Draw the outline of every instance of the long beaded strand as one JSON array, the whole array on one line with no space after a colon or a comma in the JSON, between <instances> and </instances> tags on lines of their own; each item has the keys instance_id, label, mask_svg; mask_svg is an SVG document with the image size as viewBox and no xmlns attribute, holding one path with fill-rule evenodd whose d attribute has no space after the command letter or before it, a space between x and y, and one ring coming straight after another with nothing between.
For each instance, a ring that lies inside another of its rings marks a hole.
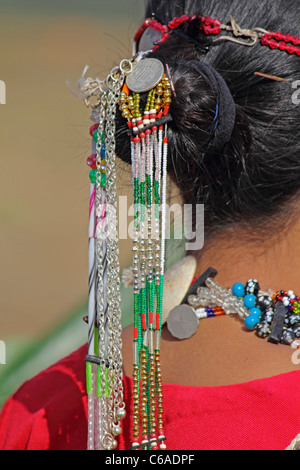
<instances>
[{"instance_id":1,"label":"long beaded strand","mask_svg":"<svg viewBox=\"0 0 300 470\"><path fill-rule=\"evenodd\" d=\"M91 127L90 133L93 138L93 153L88 159L87 163L91 167L90 178L91 182L90 203L89 248L89 339L88 354L86 358L88 405L88 450L114 450L117 446L116 438L122 431L120 422L125 416L125 405L123 399L123 379L121 345L122 347L121 335L122 331L120 303L120 273L117 222L116 218L117 204L115 156L115 119L116 107L126 75L132 71L132 60L123 60L119 67L115 67L104 82L93 80L97 85L96 90L100 90L100 96L97 101L99 123ZM85 99L86 105L94 111L96 107L90 103L89 98L94 95L95 91L90 92L90 78L82 86L83 92L89 93Z\"/></svg>"},{"instance_id":2,"label":"long beaded strand","mask_svg":"<svg viewBox=\"0 0 300 470\"><path fill-rule=\"evenodd\" d=\"M118 102L121 112L133 134L131 138L131 154L133 178L134 218L133 262L134 312L134 339L133 343L134 353L133 376L133 424L132 449L140 448L157 450L166 448L164 442L161 368L160 361L160 346L164 266L165 234L167 150L167 128L162 125L157 126L157 120L168 115L171 95L169 79L164 75L159 84L148 92L146 105L143 114L140 109L141 98L139 93L131 93L125 84ZM162 218L160 214L160 205L162 201Z\"/></svg>"}]
</instances>

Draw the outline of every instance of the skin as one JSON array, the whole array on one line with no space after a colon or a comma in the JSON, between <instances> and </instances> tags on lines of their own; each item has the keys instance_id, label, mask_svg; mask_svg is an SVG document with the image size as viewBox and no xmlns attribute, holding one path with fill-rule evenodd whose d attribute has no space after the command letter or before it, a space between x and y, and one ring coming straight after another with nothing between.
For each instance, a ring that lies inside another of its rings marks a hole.
<instances>
[{"instance_id":1,"label":"skin","mask_svg":"<svg viewBox=\"0 0 300 470\"><path fill-rule=\"evenodd\" d=\"M216 386L247 382L298 370L300 366L292 363L292 355L295 350L288 346L280 344L276 345L258 337L255 332L246 330L241 320L236 316L223 316L200 320L197 333L192 337L183 341L175 340L164 325L162 333L161 354L163 382L195 386ZM225 287L230 287L236 282L245 282L251 278L258 279L261 289L292 290L300 296L300 247L300 217L298 217L288 229L280 232L279 236L257 241L249 239L249 232L235 229L229 229L208 242L197 256L198 260L197 271L198 276L210 266L218 270L217 281ZM126 375L131 376L132 364L132 348L133 328L129 327L123 331L123 349L124 371Z\"/></svg>"}]
</instances>

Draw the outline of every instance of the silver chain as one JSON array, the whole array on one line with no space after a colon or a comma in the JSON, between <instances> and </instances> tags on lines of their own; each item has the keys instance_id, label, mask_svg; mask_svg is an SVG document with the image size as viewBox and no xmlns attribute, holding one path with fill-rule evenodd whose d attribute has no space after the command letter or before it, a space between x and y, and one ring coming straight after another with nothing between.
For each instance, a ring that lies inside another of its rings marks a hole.
<instances>
[{"instance_id":1,"label":"silver chain","mask_svg":"<svg viewBox=\"0 0 300 470\"><path fill-rule=\"evenodd\" d=\"M99 425L102 431L100 437L100 448L107 450L116 448L117 443L114 437L121 433L120 421L125 415L125 405L123 399L122 346L122 338L120 279L119 246L117 222L117 205L115 125L116 111L116 106L119 99L125 76L132 71L132 61L123 60L120 65L112 70L105 83L108 88L102 94L99 115L99 123L97 149L97 190L96 201L98 212L98 223L103 224L99 216L99 212L105 212L102 203L106 204L106 219L112 216L113 220L108 220L104 239L100 236L102 224L97 230L98 287L97 291L99 338L99 356L101 360L101 396L99 405L98 416ZM101 176L100 171L103 142L102 137L105 129L106 181L106 190L101 185ZM110 233L110 227L114 225L114 232Z\"/></svg>"}]
</instances>

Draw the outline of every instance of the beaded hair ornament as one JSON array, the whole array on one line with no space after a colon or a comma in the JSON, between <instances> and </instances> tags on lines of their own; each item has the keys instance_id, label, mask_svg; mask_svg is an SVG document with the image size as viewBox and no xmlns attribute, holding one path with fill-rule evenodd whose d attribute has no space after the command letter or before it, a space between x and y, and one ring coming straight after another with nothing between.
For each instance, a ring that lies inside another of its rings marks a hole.
<instances>
[{"instance_id":1,"label":"beaded hair ornament","mask_svg":"<svg viewBox=\"0 0 300 470\"><path fill-rule=\"evenodd\" d=\"M158 41L152 42L147 52L155 50L173 33L180 34L180 26L198 19L200 30L206 34L218 36L208 46L217 45L224 39L251 46L257 43L300 55L300 38L256 28L249 30L240 28L231 16L231 26L223 25L220 21L205 17L183 15L166 25L153 18L146 19L134 38L135 48L133 58L121 61L120 66L114 67L106 79L102 81L97 78L84 78L85 71L79 83L85 104L93 110L91 118L96 123L89 129L92 140L92 155L86 160L90 170L89 240L89 287L88 328L88 354L86 358L86 371L88 402L88 450L112 450L117 448L117 438L122 432L121 420L126 416L123 389L120 292L120 270L117 223L116 152L116 114L118 106L127 125L131 154L134 209L133 272L134 319L133 410L132 449L142 449L151 450L166 449L163 416L163 393L160 354L164 273L166 196L168 145L168 124L171 120L170 105L176 94L168 69L159 60L145 58L145 52L138 52L144 33L151 31L160 36ZM202 289L196 293L200 298L188 298L196 308L204 302L216 315L226 310L212 305L210 294ZM208 280L208 288L214 288L221 293L216 281ZM141 95L147 93L146 107L141 107ZM223 29L230 32L235 36L219 36ZM289 297L289 310L293 307L290 296L283 293L283 297ZM214 302L223 300L214 295ZM248 39L243 41L236 38L242 36ZM201 310L200 316L210 313Z\"/></svg>"},{"instance_id":2,"label":"beaded hair ornament","mask_svg":"<svg viewBox=\"0 0 300 470\"><path fill-rule=\"evenodd\" d=\"M117 226L115 216L117 207L115 159L116 107L118 106L127 124L131 150L134 207L133 268L134 319L133 414L132 448L165 449L163 425L162 380L160 361L160 349L165 249L165 224L168 138L167 140L167 125L170 120L169 109L171 102L171 86L162 63L155 59L142 59L141 55L129 60L124 60L112 70L105 82L88 78L82 87L86 98L86 104L93 109L92 117L99 121L89 129L93 140L93 152L86 162L91 169L89 248L89 331L88 354L86 358L89 418L88 423L88 449L114 450L117 446L116 437L122 433L120 422L125 416L125 405L123 400L121 338L120 275ZM148 93L145 108L141 107L141 93ZM96 103L90 102L97 94Z\"/></svg>"}]
</instances>

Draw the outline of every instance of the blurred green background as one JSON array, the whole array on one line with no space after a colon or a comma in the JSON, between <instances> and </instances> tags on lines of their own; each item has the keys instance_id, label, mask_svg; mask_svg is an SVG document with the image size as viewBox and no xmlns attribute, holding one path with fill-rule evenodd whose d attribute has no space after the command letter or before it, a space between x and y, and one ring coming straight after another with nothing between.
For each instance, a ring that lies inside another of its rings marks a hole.
<instances>
[{"instance_id":1,"label":"blurred green background","mask_svg":"<svg viewBox=\"0 0 300 470\"><path fill-rule=\"evenodd\" d=\"M6 343L6 365L0 365L0 407L8 396L24 381L45 367L71 352L86 341L87 329L81 318L86 314L87 296L87 246L89 181L86 157L90 154L89 113L82 102L71 93L65 83L69 79L74 89L86 63L90 66L89 75L104 78L110 69L123 58L131 57L131 38L143 19L145 0L0 0L0 79L6 83L6 105L0 105L0 163L0 186L1 306L0 339ZM119 172L119 187L122 194L129 193L130 171L122 166ZM122 268L130 264L130 248L127 241L120 245ZM123 312L131 311L126 306L128 296L124 296ZM129 317L125 315L124 322L130 322Z\"/></svg>"}]
</instances>

